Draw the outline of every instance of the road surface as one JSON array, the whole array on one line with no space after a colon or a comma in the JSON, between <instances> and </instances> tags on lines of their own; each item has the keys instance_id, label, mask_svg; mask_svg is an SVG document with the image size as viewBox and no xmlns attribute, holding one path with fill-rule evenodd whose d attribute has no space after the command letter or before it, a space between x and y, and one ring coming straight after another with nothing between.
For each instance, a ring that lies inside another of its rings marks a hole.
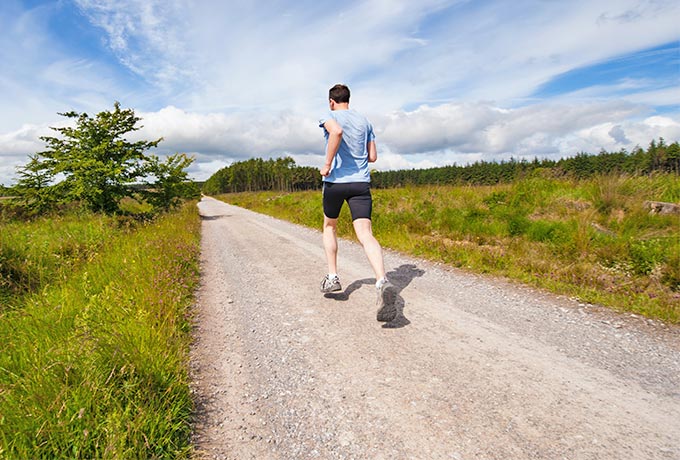
<instances>
[{"instance_id":1,"label":"road surface","mask_svg":"<svg viewBox=\"0 0 680 460\"><path fill-rule=\"evenodd\" d=\"M347 241L340 241L339 269L344 292L323 296L318 287L326 268L320 233L207 198L198 203L202 221L202 282L198 295L191 360L192 389L197 406L193 438L199 459L680 459L680 328L554 296L498 279L476 275L387 251L385 257L388 276L398 288L399 317L387 325L376 321L374 278L360 245Z\"/></svg>"}]
</instances>

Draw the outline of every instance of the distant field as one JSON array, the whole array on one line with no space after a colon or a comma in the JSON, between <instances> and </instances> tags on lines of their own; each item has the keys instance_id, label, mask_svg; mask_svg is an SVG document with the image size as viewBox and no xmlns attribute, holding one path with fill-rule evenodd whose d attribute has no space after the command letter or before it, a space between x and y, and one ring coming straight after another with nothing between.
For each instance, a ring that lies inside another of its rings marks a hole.
<instances>
[{"instance_id":1,"label":"distant field","mask_svg":"<svg viewBox=\"0 0 680 460\"><path fill-rule=\"evenodd\" d=\"M652 215L642 204L647 200L680 203L680 181L676 175L661 174L651 177L604 176L580 181L535 177L509 184L492 186L429 186L374 190L374 231L379 240L386 247L472 271L503 276L581 300L674 323L680 322L680 217L676 215ZM320 191L291 193L261 192L219 195L221 200L314 228L320 228L322 220ZM349 215L345 206L339 229L339 236L353 238Z\"/></svg>"}]
</instances>

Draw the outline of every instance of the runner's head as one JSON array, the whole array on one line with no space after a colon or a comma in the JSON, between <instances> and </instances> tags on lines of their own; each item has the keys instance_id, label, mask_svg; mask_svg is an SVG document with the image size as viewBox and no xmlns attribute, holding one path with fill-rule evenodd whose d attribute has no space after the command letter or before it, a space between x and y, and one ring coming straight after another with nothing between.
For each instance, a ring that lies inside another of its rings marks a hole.
<instances>
[{"instance_id":1,"label":"runner's head","mask_svg":"<svg viewBox=\"0 0 680 460\"><path fill-rule=\"evenodd\" d=\"M349 88L345 85L341 84L337 84L329 90L329 100L332 100L339 104L345 103L349 103L350 96L350 92Z\"/></svg>"}]
</instances>

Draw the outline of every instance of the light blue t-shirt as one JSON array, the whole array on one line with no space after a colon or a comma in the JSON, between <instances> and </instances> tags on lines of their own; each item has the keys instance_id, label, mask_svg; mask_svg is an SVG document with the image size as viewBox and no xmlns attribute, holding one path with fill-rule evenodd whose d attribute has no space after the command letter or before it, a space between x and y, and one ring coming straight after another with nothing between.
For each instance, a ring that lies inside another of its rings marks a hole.
<instances>
[{"instance_id":1,"label":"light blue t-shirt","mask_svg":"<svg viewBox=\"0 0 680 460\"><path fill-rule=\"evenodd\" d=\"M339 183L362 182L370 182L370 174L368 166L368 157L367 144L375 139L372 125L364 116L352 109L330 111L319 120L319 126L323 128L327 149L329 134L324 125L329 119L333 119L339 124L343 131L341 144L331 166L330 174L322 179L327 182Z\"/></svg>"}]
</instances>

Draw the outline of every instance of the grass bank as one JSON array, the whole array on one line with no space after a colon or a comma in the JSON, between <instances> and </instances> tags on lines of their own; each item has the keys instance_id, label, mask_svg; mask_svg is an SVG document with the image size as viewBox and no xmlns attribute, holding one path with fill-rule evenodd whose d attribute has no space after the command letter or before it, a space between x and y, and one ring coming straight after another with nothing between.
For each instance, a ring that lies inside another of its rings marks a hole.
<instances>
[{"instance_id":1,"label":"grass bank","mask_svg":"<svg viewBox=\"0 0 680 460\"><path fill-rule=\"evenodd\" d=\"M374 190L374 232L384 246L428 259L479 272L503 276L581 300L674 323L680 322L680 218L676 215L651 215L643 205L646 200L680 202L680 182L676 175L659 175L652 177L605 176L579 181L540 177L540 171L536 176L510 184L491 186L429 186ZM220 195L222 200L314 228L321 228L321 192L301 192L289 194L264 192ZM346 206L339 229L339 236L354 238Z\"/></svg>"},{"instance_id":2,"label":"grass bank","mask_svg":"<svg viewBox=\"0 0 680 460\"><path fill-rule=\"evenodd\" d=\"M83 213L69 213L71 214L36 219L28 222L12 221L2 224L2 235L0 235L0 310L8 308L20 308L25 294L38 291L48 285L63 282L77 268L95 258L104 244L120 230L116 220L108 216Z\"/></svg>"},{"instance_id":3,"label":"grass bank","mask_svg":"<svg viewBox=\"0 0 680 460\"><path fill-rule=\"evenodd\" d=\"M0 458L181 458L190 456L189 421L192 409L187 371L190 326L188 311L199 276L198 262L200 221L194 203L152 222L140 223L123 219L84 214L74 216L3 225L1 250L2 257L3 303L0 309L0 342L4 346L0 357Z\"/></svg>"}]
</instances>

